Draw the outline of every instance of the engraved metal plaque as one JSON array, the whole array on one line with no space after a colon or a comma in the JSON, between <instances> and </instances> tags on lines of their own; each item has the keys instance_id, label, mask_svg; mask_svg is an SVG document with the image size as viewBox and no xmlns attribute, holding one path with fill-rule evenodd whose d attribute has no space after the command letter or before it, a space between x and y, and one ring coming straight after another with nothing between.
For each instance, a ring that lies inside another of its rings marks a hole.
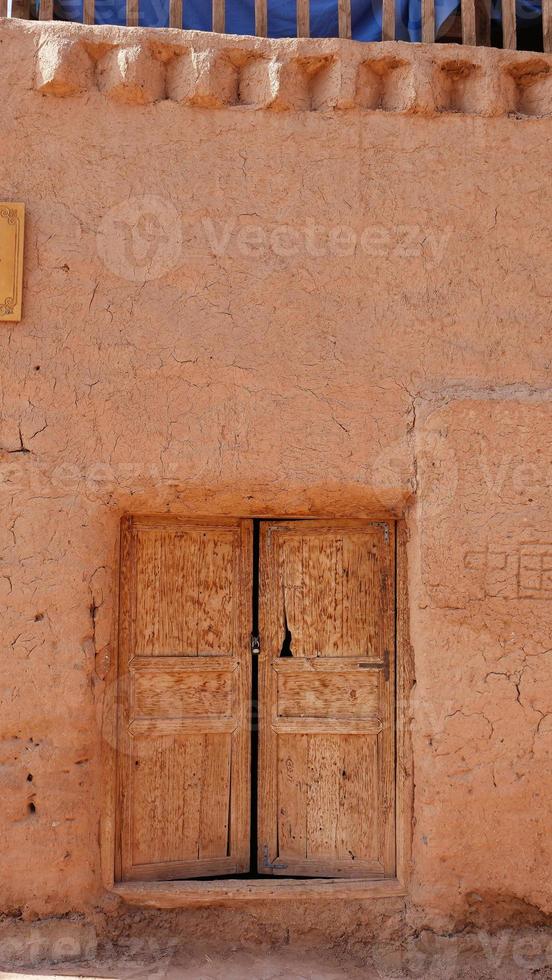
<instances>
[{"instance_id":1,"label":"engraved metal plaque","mask_svg":"<svg viewBox=\"0 0 552 980\"><path fill-rule=\"evenodd\" d=\"M16 203L0 202L0 321L20 321L22 314L23 249L24 241L24 216L25 208L24 204Z\"/></svg>"}]
</instances>

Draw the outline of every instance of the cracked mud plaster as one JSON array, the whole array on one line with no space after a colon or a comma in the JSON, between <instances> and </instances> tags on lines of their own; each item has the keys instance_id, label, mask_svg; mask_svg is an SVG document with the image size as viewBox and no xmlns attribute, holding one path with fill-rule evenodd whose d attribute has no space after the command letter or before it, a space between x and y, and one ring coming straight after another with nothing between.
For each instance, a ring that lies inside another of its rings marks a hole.
<instances>
[{"instance_id":1,"label":"cracked mud plaster","mask_svg":"<svg viewBox=\"0 0 552 980\"><path fill-rule=\"evenodd\" d=\"M0 325L0 595L4 604L2 638L1 850L4 910L43 915L110 907L100 875L101 709L112 639L118 524L123 511L198 514L366 516L389 508L408 517L411 632L417 680L414 699L414 844L407 913L432 926L470 921L475 893L480 921L514 907L550 914L550 601L543 599L552 526L550 459L549 149L551 120L516 121L445 114L403 116L389 112L258 112L165 102L145 106L109 100L97 89L56 99L35 91L36 48L61 28L13 21L1 25L3 133L0 178L3 199L26 202L27 216L23 321ZM367 935L377 902L352 919L348 903L332 903L327 930ZM117 227L142 228L146 252L130 258ZM145 34L103 28L92 36L108 44ZM313 910L293 908L296 934L312 928ZM217 910L201 912L201 921L218 922ZM258 922L277 914L259 905ZM162 227L149 220L153 200Z\"/></svg>"},{"instance_id":2,"label":"cracked mud plaster","mask_svg":"<svg viewBox=\"0 0 552 980\"><path fill-rule=\"evenodd\" d=\"M432 883L433 902L441 904L442 896L461 881L465 895L458 893L457 906L486 882L484 892L518 895L534 907L551 911L550 874L552 842L545 830L552 793L552 479L552 401L525 401L496 399L487 401L464 399L430 412L420 423L419 443L435 440L433 456L423 452L418 456L419 524L417 532L420 567L413 613L414 631L424 655L417 659L414 732L417 794L416 852L420 894ZM434 494L436 482L445 492ZM446 476L438 464L446 464Z\"/></svg>"}]
</instances>

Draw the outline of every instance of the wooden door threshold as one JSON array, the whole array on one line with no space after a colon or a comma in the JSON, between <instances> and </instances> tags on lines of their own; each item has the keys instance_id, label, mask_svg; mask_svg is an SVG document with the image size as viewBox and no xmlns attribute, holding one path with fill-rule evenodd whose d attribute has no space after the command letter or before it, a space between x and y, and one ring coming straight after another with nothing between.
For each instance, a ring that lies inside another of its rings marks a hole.
<instances>
[{"instance_id":1,"label":"wooden door threshold","mask_svg":"<svg viewBox=\"0 0 552 980\"><path fill-rule=\"evenodd\" d=\"M253 880L228 879L219 881L124 882L115 884L111 890L131 906L169 909L195 906L270 900L369 899L389 898L406 896L405 886L396 879L387 879L378 881L333 879L265 879Z\"/></svg>"}]
</instances>

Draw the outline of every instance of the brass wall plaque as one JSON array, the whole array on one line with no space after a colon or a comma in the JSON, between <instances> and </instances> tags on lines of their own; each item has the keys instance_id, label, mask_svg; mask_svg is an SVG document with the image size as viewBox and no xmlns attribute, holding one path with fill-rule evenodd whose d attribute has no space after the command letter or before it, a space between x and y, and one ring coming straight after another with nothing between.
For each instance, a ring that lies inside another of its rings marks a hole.
<instances>
[{"instance_id":1,"label":"brass wall plaque","mask_svg":"<svg viewBox=\"0 0 552 980\"><path fill-rule=\"evenodd\" d=\"M24 218L25 208L24 204L0 202L0 321L20 321L22 314L23 249L24 243Z\"/></svg>"}]
</instances>

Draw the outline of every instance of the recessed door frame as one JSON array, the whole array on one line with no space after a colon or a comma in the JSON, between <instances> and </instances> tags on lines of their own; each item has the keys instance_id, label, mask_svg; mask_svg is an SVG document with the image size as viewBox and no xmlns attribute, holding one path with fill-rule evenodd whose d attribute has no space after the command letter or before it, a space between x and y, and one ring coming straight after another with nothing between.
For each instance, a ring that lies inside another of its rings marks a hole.
<instances>
[{"instance_id":1,"label":"recessed door frame","mask_svg":"<svg viewBox=\"0 0 552 980\"><path fill-rule=\"evenodd\" d=\"M117 802L117 658L113 653L104 684L101 718L102 742L102 801L100 837L102 879L104 887L132 905L171 908L269 899L372 898L406 895L408 884L411 850L413 795L412 754L410 731L410 695L414 680L413 650L410 643L407 571L407 529L405 521L384 513L363 516L370 520L386 520L395 522L397 547L396 574L396 765L395 778L396 874L394 878L381 880L311 879L237 879L217 881L185 880L154 882L121 882L116 880L116 856L115 821ZM114 567L114 589L117 596L120 586L120 558L118 545ZM114 616L112 635L112 650L117 651L118 633L118 616ZM289 516L274 515L272 519L290 520ZM339 518L328 515L319 515L328 521Z\"/></svg>"}]
</instances>

